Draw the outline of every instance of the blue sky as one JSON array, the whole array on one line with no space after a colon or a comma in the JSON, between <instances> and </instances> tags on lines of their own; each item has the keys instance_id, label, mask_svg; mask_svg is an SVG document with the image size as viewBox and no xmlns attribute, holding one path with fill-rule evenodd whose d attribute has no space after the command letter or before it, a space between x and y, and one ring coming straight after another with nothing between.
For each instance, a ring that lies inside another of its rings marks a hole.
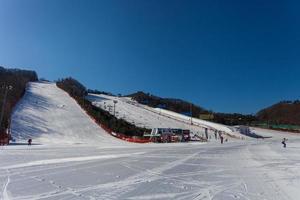
<instances>
[{"instance_id":1,"label":"blue sky","mask_svg":"<svg viewBox=\"0 0 300 200\"><path fill-rule=\"evenodd\" d=\"M208 109L220 112L256 113L260 109L282 100L299 99L300 77L300 4L295 0L278 1L274 0L225 0L189 1L143 0L22 0L0 0L0 65L7 67L16 67L36 70L40 76L52 80L68 76L76 78L89 88L125 94L141 90L165 97L183 98Z\"/></svg>"}]
</instances>

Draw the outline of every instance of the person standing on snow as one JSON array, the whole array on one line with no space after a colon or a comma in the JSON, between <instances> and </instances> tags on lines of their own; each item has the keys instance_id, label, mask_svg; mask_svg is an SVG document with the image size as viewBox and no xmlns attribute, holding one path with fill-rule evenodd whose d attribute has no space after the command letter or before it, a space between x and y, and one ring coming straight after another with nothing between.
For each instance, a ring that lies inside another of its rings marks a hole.
<instances>
[{"instance_id":1,"label":"person standing on snow","mask_svg":"<svg viewBox=\"0 0 300 200\"><path fill-rule=\"evenodd\" d=\"M224 137L223 136L223 135L220 136L221 144L223 144Z\"/></svg>"},{"instance_id":2,"label":"person standing on snow","mask_svg":"<svg viewBox=\"0 0 300 200\"><path fill-rule=\"evenodd\" d=\"M208 129L206 127L205 130L205 136L208 141L209 138L208 133Z\"/></svg>"},{"instance_id":3,"label":"person standing on snow","mask_svg":"<svg viewBox=\"0 0 300 200\"><path fill-rule=\"evenodd\" d=\"M31 146L32 142L32 141L31 137L29 140L28 138L28 146Z\"/></svg>"},{"instance_id":4,"label":"person standing on snow","mask_svg":"<svg viewBox=\"0 0 300 200\"><path fill-rule=\"evenodd\" d=\"M215 136L215 140L217 140L217 130L216 129L214 134Z\"/></svg>"},{"instance_id":5,"label":"person standing on snow","mask_svg":"<svg viewBox=\"0 0 300 200\"><path fill-rule=\"evenodd\" d=\"M282 143L284 148L286 148L286 141L289 139L283 138Z\"/></svg>"}]
</instances>

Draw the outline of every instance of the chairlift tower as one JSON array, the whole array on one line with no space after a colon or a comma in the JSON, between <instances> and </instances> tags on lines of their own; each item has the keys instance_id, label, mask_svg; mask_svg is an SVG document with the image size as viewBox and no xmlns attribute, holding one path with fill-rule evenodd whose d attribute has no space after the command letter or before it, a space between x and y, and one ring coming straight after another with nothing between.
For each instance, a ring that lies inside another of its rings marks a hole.
<instances>
[{"instance_id":1,"label":"chairlift tower","mask_svg":"<svg viewBox=\"0 0 300 200\"><path fill-rule=\"evenodd\" d=\"M115 115L115 110L116 104L119 102L117 100L113 100L114 106L114 117Z\"/></svg>"},{"instance_id":2,"label":"chairlift tower","mask_svg":"<svg viewBox=\"0 0 300 200\"><path fill-rule=\"evenodd\" d=\"M192 118L193 115L192 110L192 103L190 103L190 114L191 116L190 117L191 125L193 125Z\"/></svg>"}]
</instances>

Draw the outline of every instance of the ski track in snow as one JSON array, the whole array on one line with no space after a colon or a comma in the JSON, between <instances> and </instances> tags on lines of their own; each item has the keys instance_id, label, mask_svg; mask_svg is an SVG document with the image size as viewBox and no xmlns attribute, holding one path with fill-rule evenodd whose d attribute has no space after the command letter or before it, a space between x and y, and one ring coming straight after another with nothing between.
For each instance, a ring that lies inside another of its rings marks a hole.
<instances>
[{"instance_id":1,"label":"ski track in snow","mask_svg":"<svg viewBox=\"0 0 300 200\"><path fill-rule=\"evenodd\" d=\"M8 175L7 176L7 180L4 185L3 188L2 196L3 200L10 200L10 197L9 192L7 188L10 182L10 179L9 172L10 171L6 170Z\"/></svg>"},{"instance_id":2,"label":"ski track in snow","mask_svg":"<svg viewBox=\"0 0 300 200\"><path fill-rule=\"evenodd\" d=\"M46 83L32 83L28 85L26 94L15 110L12 117L12 135L22 144L2 147L0 151L0 184L2 185L1 200L45 200L68 199L83 200L87 199L96 200L109 200L128 199L147 200L151 199L174 200L298 200L300 195L299 189L300 185L300 137L296 134L292 134L260 129L253 129L258 133L265 136L272 136L272 138L263 140L249 139L243 141L232 140L222 145L214 139L206 144L194 143L172 144L130 144L112 137L94 123L66 93L57 88L54 84ZM203 133L203 127L189 125L187 120L184 122L173 118L158 114L158 111L138 105L132 105L128 103L129 99L120 98L116 108L120 119L124 114L128 121L133 121L140 126L191 128L195 132ZM42 144L30 146L24 145L28 137L32 137L34 142ZM283 137L288 137L288 148L283 149L280 142ZM201 121L202 125L210 125L224 130L229 127L216 124L207 124ZM107 105L112 103L110 97L102 96ZM104 105L96 96L99 107Z\"/></svg>"},{"instance_id":3,"label":"ski track in snow","mask_svg":"<svg viewBox=\"0 0 300 200\"><path fill-rule=\"evenodd\" d=\"M25 164L17 168L9 167L9 189L6 184L5 191L9 191L10 199L102 199L114 200L119 199L202 199L207 200L211 199L230 200L240 199L249 200L267 199L272 200L282 200L297 199L300 174L297 166L292 165L300 161L299 153L300 149L299 141L295 138L295 143L289 145L291 149L284 149L294 156L292 160L285 156L286 152L282 152L282 147L273 141L234 142L220 146L219 144L193 145L184 144L180 146L176 145L167 147L160 145L144 148L107 149L103 150L92 147L84 149L69 146L57 149L53 146L47 146L24 154L29 154L44 163L42 158L47 157L51 161L54 156L51 152L59 154L67 151L71 159L77 154L92 154L91 158L99 153L103 154L116 155L116 151L120 152L129 151L128 156L113 156L108 159L85 159L68 162L54 162L50 165ZM4 149L7 154L0 154L2 160L10 161L12 154L18 157L23 156L17 153L23 149L19 147L9 146ZM8 173L1 169L0 176L7 180ZM40 154L43 148L47 149L47 153ZM32 187L25 187L25 182ZM69 150L73 150L77 149L77 153Z\"/></svg>"},{"instance_id":4,"label":"ski track in snow","mask_svg":"<svg viewBox=\"0 0 300 200\"><path fill-rule=\"evenodd\" d=\"M57 159L41 160L25 163L14 165L2 167L0 167L0 170L7 169L7 170L10 169L20 168L37 166L44 165L57 164L69 162L79 162L96 160L107 159L119 158L132 156L135 155L143 154L145 152L139 152L137 153L128 154L110 155L92 156L79 157L63 158Z\"/></svg>"}]
</instances>

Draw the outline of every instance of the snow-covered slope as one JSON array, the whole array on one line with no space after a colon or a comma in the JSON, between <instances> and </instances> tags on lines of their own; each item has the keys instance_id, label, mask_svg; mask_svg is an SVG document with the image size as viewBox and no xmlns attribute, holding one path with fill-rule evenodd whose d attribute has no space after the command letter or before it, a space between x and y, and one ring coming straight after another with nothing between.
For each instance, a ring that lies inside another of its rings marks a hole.
<instances>
[{"instance_id":1,"label":"snow-covered slope","mask_svg":"<svg viewBox=\"0 0 300 200\"><path fill-rule=\"evenodd\" d=\"M109 200L128 199L141 199L187 200L191 199L216 200L249 199L254 200L268 199L273 200L299 200L300 174L299 170L300 156L300 139L298 134L286 133L264 129L252 128L259 135L273 137L262 140L231 140L222 144L216 142L204 143L136 144L124 143L110 136L97 126L65 92L57 88L54 84L44 83L31 83L28 87L26 94L16 108L12 118L12 135L19 140L26 140L30 137L44 144L50 143L50 145L31 146L23 145L8 145L0 148L0 183L1 187L0 198L4 200L73 199L81 200L90 199ZM176 114L150 108L136 103L127 98L116 98L118 102L116 108L118 117L133 120L138 126L175 127L190 127L181 117ZM109 108L114 97L92 95L88 98L94 99L95 104L105 107L113 113L113 108ZM215 124L206 124L200 120L202 126L219 128L225 131L226 126ZM284 137L288 138L286 149L282 147L281 140ZM98 145L78 145L77 142L93 143ZM59 143L73 143L69 145L56 145ZM201 130L200 125L191 128Z\"/></svg>"},{"instance_id":2,"label":"snow-covered slope","mask_svg":"<svg viewBox=\"0 0 300 200\"><path fill-rule=\"evenodd\" d=\"M259 134L261 136L275 140L280 140L284 138L300 139L299 138L300 134L299 133L285 132L275 130L265 129L254 127L250 127L251 132L256 133L254 134Z\"/></svg>"},{"instance_id":3,"label":"snow-covered slope","mask_svg":"<svg viewBox=\"0 0 300 200\"><path fill-rule=\"evenodd\" d=\"M194 118L192 119L193 125L191 125L190 117L166 110L154 108L144 105L137 103L139 102L134 101L127 97L115 97L107 95L103 95L89 94L88 98L93 104L106 110L113 114L114 110L114 105L113 101L116 100L117 102L115 106L116 116L117 118L121 118L140 127L153 128L175 128L190 129L194 133L200 135L204 134L205 128L221 131L226 133L232 135L239 137L244 137L234 131L227 126L210 122ZM212 134L215 132L211 130L209 133Z\"/></svg>"},{"instance_id":4,"label":"snow-covered slope","mask_svg":"<svg viewBox=\"0 0 300 200\"><path fill-rule=\"evenodd\" d=\"M198 125L198 126L210 128L214 129L228 133L232 133L232 129L224 125L219 124L203 120L195 118L192 118L192 122L194 125ZM153 109L157 112L159 112L164 115L170 117L180 120L183 122L189 123L191 122L191 118L187 116L174 112L167 110L159 108L157 108Z\"/></svg>"},{"instance_id":5,"label":"snow-covered slope","mask_svg":"<svg viewBox=\"0 0 300 200\"><path fill-rule=\"evenodd\" d=\"M60 89L53 83L40 82L38 83L30 83L28 84L26 93L23 98L16 107L12 116L12 128L11 126L12 136L18 141L25 141L29 138L32 138L34 142L45 144L53 143L58 144L76 143L97 144L101 146L125 145L126 143L113 137L108 134L91 120L89 117L71 97L67 93Z\"/></svg>"},{"instance_id":6,"label":"snow-covered slope","mask_svg":"<svg viewBox=\"0 0 300 200\"><path fill-rule=\"evenodd\" d=\"M112 148L100 149L94 146L72 145L59 146L55 145L28 146L24 145L11 145L0 148L0 189L0 200L51 200L64 199L85 200L89 199L106 200L193 200L299 200L300 192L300 172L299 168L300 158L300 139L288 137L287 149L282 148L281 140L268 139L262 140L232 140L222 145L218 143L185 143L138 145L134 148ZM273 131L264 130L265 134L273 135Z\"/></svg>"}]
</instances>

